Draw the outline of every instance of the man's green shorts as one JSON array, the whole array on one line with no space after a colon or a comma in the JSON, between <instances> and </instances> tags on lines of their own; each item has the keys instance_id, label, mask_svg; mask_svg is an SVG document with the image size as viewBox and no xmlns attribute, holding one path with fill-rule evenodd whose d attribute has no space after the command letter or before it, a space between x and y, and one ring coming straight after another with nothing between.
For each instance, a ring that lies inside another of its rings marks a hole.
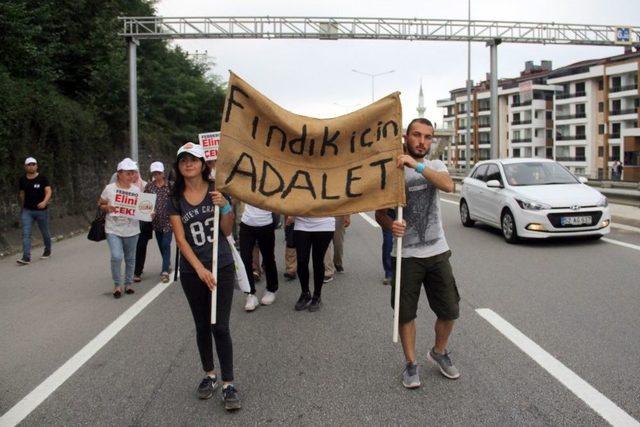
<instances>
[{"instance_id":1,"label":"man's green shorts","mask_svg":"<svg viewBox=\"0 0 640 427\"><path fill-rule=\"evenodd\" d=\"M449 260L452 251L447 251L441 254L426 258L402 258L399 318L400 325L409 322L416 318L419 298L422 285L424 286L429 304L439 320L456 320L459 316L459 304L460 298ZM395 285L395 258L393 258L394 278L391 290L391 306L394 307Z\"/></svg>"}]
</instances>

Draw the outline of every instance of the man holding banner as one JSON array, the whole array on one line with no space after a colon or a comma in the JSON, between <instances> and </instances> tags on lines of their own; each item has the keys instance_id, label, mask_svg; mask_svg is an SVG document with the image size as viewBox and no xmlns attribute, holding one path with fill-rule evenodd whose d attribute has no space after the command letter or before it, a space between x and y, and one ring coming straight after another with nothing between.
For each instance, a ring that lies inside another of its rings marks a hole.
<instances>
[{"instance_id":1,"label":"man holding banner","mask_svg":"<svg viewBox=\"0 0 640 427\"><path fill-rule=\"evenodd\" d=\"M446 349L455 321L459 315L459 295L449 260L451 253L447 244L442 226L438 190L453 192L454 184L443 161L438 160L430 161L425 159L432 143L434 130L430 120L419 118L410 123L404 136L408 153L398 156L397 166L404 169L405 183L407 191L407 205L404 211L405 221L396 221L387 215L387 209L376 210L376 219L383 228L391 231L395 237L402 238L399 322L399 332L406 361L403 377L403 386L411 389L421 386L415 350L416 332L415 320L421 288L424 286L430 306L437 316L435 327L435 344L426 357L438 366L443 376L455 380L460 376ZM396 283L394 279L391 295L391 304L393 308ZM396 254L396 240L392 254Z\"/></svg>"}]
</instances>

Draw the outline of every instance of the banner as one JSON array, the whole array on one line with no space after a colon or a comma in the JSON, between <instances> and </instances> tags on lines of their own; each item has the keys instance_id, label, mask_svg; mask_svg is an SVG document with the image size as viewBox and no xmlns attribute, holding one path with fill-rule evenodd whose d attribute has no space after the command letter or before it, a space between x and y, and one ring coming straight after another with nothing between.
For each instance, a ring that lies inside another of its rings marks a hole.
<instances>
[{"instance_id":1,"label":"banner","mask_svg":"<svg viewBox=\"0 0 640 427\"><path fill-rule=\"evenodd\" d=\"M401 138L402 126L399 93L391 94L364 108L346 115L330 119L319 119L296 115L275 104L236 75L231 73L222 121L219 155L216 166L216 185L217 189L247 203L275 213L298 216L335 216L405 205L404 172L396 167L396 159L403 151Z\"/></svg>"},{"instance_id":2,"label":"banner","mask_svg":"<svg viewBox=\"0 0 640 427\"><path fill-rule=\"evenodd\" d=\"M146 193L142 193L135 191L130 191L117 188L113 204L117 210L111 213L112 215L132 218L148 222L152 221L151 213L154 212L156 200L156 194Z\"/></svg>"},{"instance_id":3,"label":"banner","mask_svg":"<svg viewBox=\"0 0 640 427\"><path fill-rule=\"evenodd\" d=\"M218 156L218 152L220 140L220 132L211 132L207 133L202 133L198 135L200 145L202 146L205 156L205 161L216 160Z\"/></svg>"}]
</instances>

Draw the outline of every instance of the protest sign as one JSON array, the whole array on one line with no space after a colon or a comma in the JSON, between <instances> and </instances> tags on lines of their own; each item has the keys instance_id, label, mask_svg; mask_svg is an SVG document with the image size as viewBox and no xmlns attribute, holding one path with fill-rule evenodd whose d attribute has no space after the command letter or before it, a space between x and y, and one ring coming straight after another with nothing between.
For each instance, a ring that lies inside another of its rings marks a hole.
<instances>
[{"instance_id":1,"label":"protest sign","mask_svg":"<svg viewBox=\"0 0 640 427\"><path fill-rule=\"evenodd\" d=\"M202 133L198 135L200 145L202 146L205 156L205 161L216 160L218 156L218 151L220 140L220 132L211 132L207 133Z\"/></svg>"},{"instance_id":2,"label":"protest sign","mask_svg":"<svg viewBox=\"0 0 640 427\"><path fill-rule=\"evenodd\" d=\"M217 189L254 206L281 214L307 216L334 216L405 205L404 172L396 167L396 159L403 151L401 139L401 108L399 93L393 93L358 111L332 119L319 119L297 115L278 106L233 73L231 73L225 107L223 112L219 153L216 168L216 185Z\"/></svg>"},{"instance_id":3,"label":"protest sign","mask_svg":"<svg viewBox=\"0 0 640 427\"><path fill-rule=\"evenodd\" d=\"M146 193L141 193L137 191L125 190L117 188L115 198L112 204L115 207L115 211L111 213L112 215L132 218L148 222L152 220L151 215L155 208L156 198L156 194Z\"/></svg>"}]
</instances>

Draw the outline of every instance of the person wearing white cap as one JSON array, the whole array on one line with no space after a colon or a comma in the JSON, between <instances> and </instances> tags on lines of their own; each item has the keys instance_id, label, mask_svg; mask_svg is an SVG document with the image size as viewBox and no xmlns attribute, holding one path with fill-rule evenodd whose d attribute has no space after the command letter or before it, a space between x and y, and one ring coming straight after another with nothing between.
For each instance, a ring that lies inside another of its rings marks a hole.
<instances>
[{"instance_id":1,"label":"person wearing white cap","mask_svg":"<svg viewBox=\"0 0 640 427\"><path fill-rule=\"evenodd\" d=\"M156 194L155 214L152 221L152 226L162 258L162 267L161 280L165 283L169 282L170 278L169 274L170 267L172 232L169 220L169 201L171 189L170 185L165 176L165 171L163 163L157 161L150 164L150 171L153 179L146 185L144 192Z\"/></svg>"},{"instance_id":2,"label":"person wearing white cap","mask_svg":"<svg viewBox=\"0 0 640 427\"><path fill-rule=\"evenodd\" d=\"M99 199L99 208L106 213L105 224L106 235L111 255L111 270L114 287L113 297L117 299L122 296L124 284L124 293L129 294L135 293L132 287L135 262L135 256L137 243L140 231L139 220L127 217L113 215L116 209L114 205L116 194L118 189L134 192L139 192L139 188L132 183L138 176L138 166L133 160L126 158L117 165L117 177L116 182L106 186ZM125 265L124 281L121 273L121 266L124 259Z\"/></svg>"},{"instance_id":3,"label":"person wearing white cap","mask_svg":"<svg viewBox=\"0 0 640 427\"><path fill-rule=\"evenodd\" d=\"M16 261L22 265L28 265L31 261L31 234L33 223L37 223L43 238L45 248L41 258L44 259L51 257L51 240L49 230L49 220L47 207L50 201L52 193L52 189L48 180L44 175L38 173L38 165L36 159L32 157L27 157L24 164L25 173L19 180L19 199L21 210L21 216L23 247L23 252L22 257Z\"/></svg>"},{"instance_id":4,"label":"person wearing white cap","mask_svg":"<svg viewBox=\"0 0 640 427\"><path fill-rule=\"evenodd\" d=\"M197 395L199 399L208 399L212 397L218 384L218 376L214 368L213 351L212 347L214 339L220 367L222 386L222 395L225 409L231 411L240 409L241 402L233 382L233 351L229 323L234 290L235 270L233 255L226 236L230 235L233 222L232 208L228 200L222 193L218 192L209 180L209 169L204 160L204 153L200 145L189 142L185 144L178 150L175 168L176 178L169 208L169 217L176 241L182 255L179 266L181 284L193 316L196 329L196 339L202 365L205 375L198 386ZM217 270L217 280L212 275L213 230L215 205L220 207ZM215 325L211 326L211 305L212 291L215 287L217 298L216 303L217 309Z\"/></svg>"}]
</instances>

